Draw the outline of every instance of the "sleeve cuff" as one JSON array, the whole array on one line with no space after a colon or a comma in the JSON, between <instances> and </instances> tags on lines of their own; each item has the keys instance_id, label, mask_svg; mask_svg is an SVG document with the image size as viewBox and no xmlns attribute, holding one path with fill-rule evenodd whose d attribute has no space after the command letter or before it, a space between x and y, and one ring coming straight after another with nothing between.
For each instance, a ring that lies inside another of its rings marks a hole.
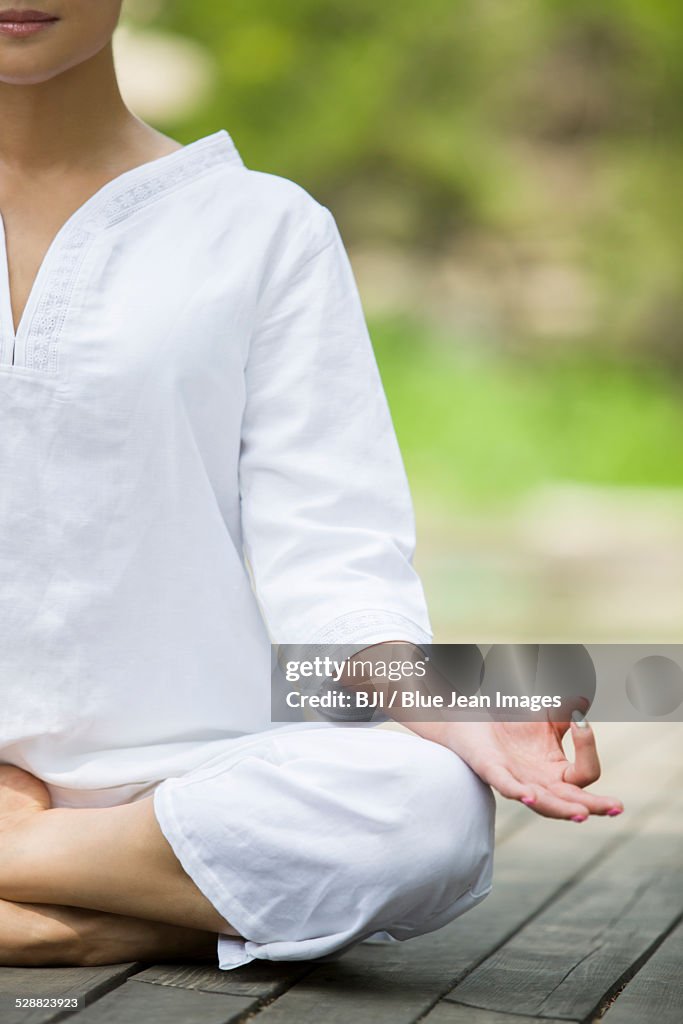
<instances>
[{"instance_id":1,"label":"sleeve cuff","mask_svg":"<svg viewBox=\"0 0 683 1024\"><path fill-rule=\"evenodd\" d=\"M402 615L378 609L368 609L347 613L331 621L311 636L309 643L329 645L348 644L370 644L396 640L411 642L417 645L430 644L432 640L432 634L412 620Z\"/></svg>"}]
</instances>

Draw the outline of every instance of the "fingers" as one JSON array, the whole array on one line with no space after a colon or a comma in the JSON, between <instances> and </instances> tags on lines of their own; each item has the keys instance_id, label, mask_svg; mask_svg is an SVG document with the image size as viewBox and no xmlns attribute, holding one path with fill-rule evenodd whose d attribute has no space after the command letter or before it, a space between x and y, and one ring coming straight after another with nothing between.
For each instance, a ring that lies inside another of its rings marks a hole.
<instances>
[{"instance_id":1,"label":"fingers","mask_svg":"<svg viewBox=\"0 0 683 1024\"><path fill-rule=\"evenodd\" d=\"M497 764L487 766L485 773L480 776L503 796L509 799L519 800L524 803L532 804L536 798L533 786L520 783L509 770Z\"/></svg>"},{"instance_id":2,"label":"fingers","mask_svg":"<svg viewBox=\"0 0 683 1024\"><path fill-rule=\"evenodd\" d=\"M609 796L599 795L591 793L586 790L567 783L560 783L552 784L551 790L554 794L562 798L585 806L590 814L600 815L615 816L623 811L623 805L620 800Z\"/></svg>"},{"instance_id":3,"label":"fingers","mask_svg":"<svg viewBox=\"0 0 683 1024\"><path fill-rule=\"evenodd\" d=\"M540 815L553 818L582 821L588 817L589 811L583 799L584 794L574 787L566 786L570 793L570 798L558 794L543 786L535 784L524 784L518 781L510 771L501 765L489 765L483 778L503 796L510 799L518 800ZM579 793L579 800L574 796Z\"/></svg>"},{"instance_id":4,"label":"fingers","mask_svg":"<svg viewBox=\"0 0 683 1024\"><path fill-rule=\"evenodd\" d=\"M575 761L567 767L564 773L564 782L582 788L595 782L600 776L601 769L593 731L588 722L583 719L579 721L573 720L571 726L571 733L575 749Z\"/></svg>"},{"instance_id":5,"label":"fingers","mask_svg":"<svg viewBox=\"0 0 683 1024\"><path fill-rule=\"evenodd\" d=\"M589 815L616 817L624 811L623 803L619 800L608 796L593 794L573 785L559 782L547 787L543 786L535 786L535 798L533 802L524 801L530 808L543 816L579 822L584 821Z\"/></svg>"},{"instance_id":6,"label":"fingers","mask_svg":"<svg viewBox=\"0 0 683 1024\"><path fill-rule=\"evenodd\" d=\"M578 822L586 820L590 813L583 798L584 794L580 794L580 801L574 798L568 798L543 786L535 785L530 787L533 791L533 801L523 800L531 809L542 816L552 818L577 821Z\"/></svg>"}]
</instances>

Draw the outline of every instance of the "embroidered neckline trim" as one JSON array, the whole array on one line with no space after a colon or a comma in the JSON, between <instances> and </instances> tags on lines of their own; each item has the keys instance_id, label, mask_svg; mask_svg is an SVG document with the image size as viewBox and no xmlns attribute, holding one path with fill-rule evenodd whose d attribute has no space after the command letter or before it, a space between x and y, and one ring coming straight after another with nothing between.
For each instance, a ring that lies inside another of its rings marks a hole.
<instances>
[{"instance_id":1,"label":"embroidered neckline trim","mask_svg":"<svg viewBox=\"0 0 683 1024\"><path fill-rule=\"evenodd\" d=\"M129 170L106 184L76 211L59 232L46 256L44 282L27 326L25 356L21 367L50 374L56 373L59 342L69 310L78 275L90 245L98 233L121 222L161 197L221 165L244 165L228 131L221 130L162 157Z\"/></svg>"}]
</instances>

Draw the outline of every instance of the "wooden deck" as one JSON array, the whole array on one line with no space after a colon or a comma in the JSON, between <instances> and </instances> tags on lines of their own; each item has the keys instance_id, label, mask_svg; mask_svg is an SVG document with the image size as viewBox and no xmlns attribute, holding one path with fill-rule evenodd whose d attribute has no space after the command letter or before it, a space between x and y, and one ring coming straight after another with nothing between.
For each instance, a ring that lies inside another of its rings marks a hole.
<instances>
[{"instance_id":1,"label":"wooden deck","mask_svg":"<svg viewBox=\"0 0 683 1024\"><path fill-rule=\"evenodd\" d=\"M105 968L45 970L0 969L0 1020L5 1024L41 1024L66 1018L53 1010L16 1010L12 1004L15 996L80 994L86 1005L73 1019L83 1024L226 1024L248 1018L258 1024L414 1024L556 1024L561 1021L590 1022L600 1019L606 1024L682 1024L683 1012L683 726L667 724L597 726L603 757L605 790L623 795L628 810L622 817L577 825L541 820L523 808L503 801L499 808L495 890L483 905L439 932L399 945L361 945L337 961L280 966L263 963L225 974L210 966L128 964Z\"/></svg>"}]
</instances>

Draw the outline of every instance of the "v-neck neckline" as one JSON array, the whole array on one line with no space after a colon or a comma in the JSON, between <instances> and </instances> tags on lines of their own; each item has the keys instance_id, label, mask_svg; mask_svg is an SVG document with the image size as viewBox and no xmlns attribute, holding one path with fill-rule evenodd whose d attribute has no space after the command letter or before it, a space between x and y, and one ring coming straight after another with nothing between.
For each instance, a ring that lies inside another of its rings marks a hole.
<instances>
[{"instance_id":1,"label":"v-neck neckline","mask_svg":"<svg viewBox=\"0 0 683 1024\"><path fill-rule=\"evenodd\" d=\"M161 195L217 165L228 163L242 164L241 158L227 130L220 130L173 151L124 171L101 186L70 215L56 233L46 250L36 273L19 322L15 330L11 298L8 255L4 220L0 211L0 367L7 369L35 370L55 373L57 343L66 315L71 294L87 243L103 228L120 222Z\"/></svg>"}]
</instances>

